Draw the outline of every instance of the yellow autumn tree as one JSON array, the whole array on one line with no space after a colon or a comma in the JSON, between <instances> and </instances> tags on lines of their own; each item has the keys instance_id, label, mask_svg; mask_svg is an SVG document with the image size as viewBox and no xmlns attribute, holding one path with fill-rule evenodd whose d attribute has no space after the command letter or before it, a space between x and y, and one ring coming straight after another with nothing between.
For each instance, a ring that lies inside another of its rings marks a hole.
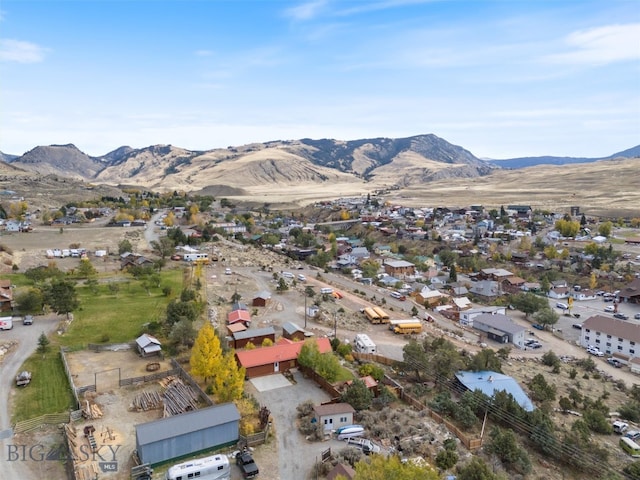
<instances>
[{"instance_id":1,"label":"yellow autumn tree","mask_svg":"<svg viewBox=\"0 0 640 480\"><path fill-rule=\"evenodd\" d=\"M24 220L26 213L28 210L28 205L26 201L17 201L19 202L10 203L9 208L9 216L16 219L21 221Z\"/></svg>"},{"instance_id":2,"label":"yellow autumn tree","mask_svg":"<svg viewBox=\"0 0 640 480\"><path fill-rule=\"evenodd\" d=\"M343 209L342 209L340 213L340 219L343 220L349 220L350 218L350 214L347 210Z\"/></svg>"},{"instance_id":3,"label":"yellow autumn tree","mask_svg":"<svg viewBox=\"0 0 640 480\"><path fill-rule=\"evenodd\" d=\"M412 462L402 462L398 456L392 456L386 457L382 455L373 455L366 460L368 461L361 460L355 466L356 474L353 480L383 480L392 479L415 480L438 480L440 477L437 471L428 465L422 465Z\"/></svg>"},{"instance_id":4,"label":"yellow autumn tree","mask_svg":"<svg viewBox=\"0 0 640 480\"><path fill-rule=\"evenodd\" d=\"M213 389L219 401L223 402L227 402L239 399L243 396L244 382L246 371L244 367L239 367L237 363L233 352L231 351L225 354L218 370L215 375Z\"/></svg>"},{"instance_id":5,"label":"yellow autumn tree","mask_svg":"<svg viewBox=\"0 0 640 480\"><path fill-rule=\"evenodd\" d=\"M174 226L175 220L175 216L173 212L171 210L164 219L163 222L166 227L170 227Z\"/></svg>"},{"instance_id":6,"label":"yellow autumn tree","mask_svg":"<svg viewBox=\"0 0 640 480\"><path fill-rule=\"evenodd\" d=\"M592 271L591 274L589 284L589 288L592 290L596 288L597 286L597 280L595 272Z\"/></svg>"},{"instance_id":7,"label":"yellow autumn tree","mask_svg":"<svg viewBox=\"0 0 640 480\"><path fill-rule=\"evenodd\" d=\"M200 330L194 344L190 358L191 374L203 377L206 382L217 374L223 361L223 356L220 342L213 329L210 323L206 323Z\"/></svg>"}]
</instances>

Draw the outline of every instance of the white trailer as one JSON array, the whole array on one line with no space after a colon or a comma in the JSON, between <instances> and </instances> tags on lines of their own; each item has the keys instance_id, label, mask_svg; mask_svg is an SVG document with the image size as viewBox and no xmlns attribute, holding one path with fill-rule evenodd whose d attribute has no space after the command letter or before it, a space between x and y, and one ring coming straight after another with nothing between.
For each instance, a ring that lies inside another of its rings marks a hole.
<instances>
[{"instance_id":1,"label":"white trailer","mask_svg":"<svg viewBox=\"0 0 640 480\"><path fill-rule=\"evenodd\" d=\"M228 480L231 478L230 463L227 456L220 454L186 462L170 467L166 475L166 480L172 480L196 478L200 480Z\"/></svg>"},{"instance_id":2,"label":"white trailer","mask_svg":"<svg viewBox=\"0 0 640 480\"><path fill-rule=\"evenodd\" d=\"M196 261L200 260L201 261L207 261L208 259L208 254L199 252L197 253L186 253L183 255L183 259L188 262Z\"/></svg>"},{"instance_id":3,"label":"white trailer","mask_svg":"<svg viewBox=\"0 0 640 480\"><path fill-rule=\"evenodd\" d=\"M0 330L9 330L13 328L13 320L11 316L7 317L0 317Z\"/></svg>"},{"instance_id":4,"label":"white trailer","mask_svg":"<svg viewBox=\"0 0 640 480\"><path fill-rule=\"evenodd\" d=\"M354 350L360 353L375 354L377 350L376 348L376 344L372 341L368 335L364 334L356 334L354 341Z\"/></svg>"}]
</instances>

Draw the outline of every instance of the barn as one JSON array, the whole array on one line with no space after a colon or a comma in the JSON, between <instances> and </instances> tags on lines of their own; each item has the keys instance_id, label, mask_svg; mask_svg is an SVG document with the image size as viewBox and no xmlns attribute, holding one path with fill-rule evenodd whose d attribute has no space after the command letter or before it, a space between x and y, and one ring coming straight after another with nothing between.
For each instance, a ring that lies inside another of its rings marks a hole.
<instances>
[{"instance_id":1,"label":"barn","mask_svg":"<svg viewBox=\"0 0 640 480\"><path fill-rule=\"evenodd\" d=\"M136 447L141 463L155 465L186 456L235 444L239 438L239 426L240 414L236 407L233 403L225 403L169 417L136 426Z\"/></svg>"},{"instance_id":2,"label":"barn","mask_svg":"<svg viewBox=\"0 0 640 480\"><path fill-rule=\"evenodd\" d=\"M266 291L260 291L252 300L252 306L257 307L265 307L270 300L271 296L270 292Z\"/></svg>"}]
</instances>

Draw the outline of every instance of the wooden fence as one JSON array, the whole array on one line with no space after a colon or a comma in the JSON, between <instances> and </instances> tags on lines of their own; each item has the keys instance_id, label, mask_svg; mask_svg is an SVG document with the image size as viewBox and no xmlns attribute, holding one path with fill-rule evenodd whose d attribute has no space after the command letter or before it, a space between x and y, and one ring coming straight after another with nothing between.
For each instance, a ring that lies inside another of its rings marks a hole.
<instances>
[{"instance_id":1,"label":"wooden fence","mask_svg":"<svg viewBox=\"0 0 640 480\"><path fill-rule=\"evenodd\" d=\"M209 406L213 406L214 404L213 400L204 392L200 386L182 367L175 359L171 359L170 364L171 362L172 367L177 370L177 374L183 382L187 383L197 392L198 392L204 403L205 403Z\"/></svg>"},{"instance_id":2,"label":"wooden fence","mask_svg":"<svg viewBox=\"0 0 640 480\"><path fill-rule=\"evenodd\" d=\"M14 433L25 433L39 428L44 425L57 425L63 423L70 423L70 412L65 413L51 414L47 414L37 417L19 422L16 423L13 428Z\"/></svg>"},{"instance_id":3,"label":"wooden fence","mask_svg":"<svg viewBox=\"0 0 640 480\"><path fill-rule=\"evenodd\" d=\"M75 408L77 409L80 403L79 400L78 393L76 390L73 380L66 358L65 353L66 349L62 346L60 349L60 356L61 356L65 372L74 397L75 403Z\"/></svg>"},{"instance_id":4,"label":"wooden fence","mask_svg":"<svg viewBox=\"0 0 640 480\"><path fill-rule=\"evenodd\" d=\"M175 375L179 375L180 371L176 368L165 371L153 373L153 374L137 377L133 377L119 380L119 386L121 387L129 385L143 384L144 383L161 379L170 376Z\"/></svg>"},{"instance_id":5,"label":"wooden fence","mask_svg":"<svg viewBox=\"0 0 640 480\"><path fill-rule=\"evenodd\" d=\"M329 382L312 369L308 367L299 366L300 371L307 377L314 381L316 383L334 400L340 397L341 393ZM331 401L326 403L332 403Z\"/></svg>"},{"instance_id":6,"label":"wooden fence","mask_svg":"<svg viewBox=\"0 0 640 480\"><path fill-rule=\"evenodd\" d=\"M247 436L241 435L239 437L239 444L243 446L251 447L263 444L267 441L269 435L270 425L271 424L267 424L266 428L262 432L258 432Z\"/></svg>"}]
</instances>

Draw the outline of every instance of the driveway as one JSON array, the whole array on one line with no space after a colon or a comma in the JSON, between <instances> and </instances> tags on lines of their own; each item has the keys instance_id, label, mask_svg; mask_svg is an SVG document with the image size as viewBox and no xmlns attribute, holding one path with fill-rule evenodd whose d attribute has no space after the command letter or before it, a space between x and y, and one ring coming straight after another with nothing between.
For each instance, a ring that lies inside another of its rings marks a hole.
<instances>
[{"instance_id":1,"label":"driveway","mask_svg":"<svg viewBox=\"0 0 640 480\"><path fill-rule=\"evenodd\" d=\"M32 478L32 474L24 461L8 461L7 451L12 444L9 406L14 389L14 379L25 360L34 352L37 347L38 338L42 332L48 335L55 330L59 322L59 317L53 314L45 316L35 316L33 325L29 326L22 325L21 320L15 321L13 329L6 331L0 331L0 343L17 340L18 344L6 357L0 366L0 478L13 479L23 479Z\"/></svg>"},{"instance_id":2,"label":"driveway","mask_svg":"<svg viewBox=\"0 0 640 480\"><path fill-rule=\"evenodd\" d=\"M276 381L285 378L280 376L263 377L259 382L269 381L273 377L275 388L267 389L260 384L260 392L251 382L247 382L246 393L252 393L261 405L268 406L274 421L278 447L278 454L279 476L261 470L261 477L271 480L298 480L307 478L317 458L319 459L321 452L331 446L332 442L308 442L296 427L297 415L296 406L310 399L315 405L330 400L329 396L313 382L307 379L298 371L294 371L294 378L297 383L293 385L288 382Z\"/></svg>"}]
</instances>

